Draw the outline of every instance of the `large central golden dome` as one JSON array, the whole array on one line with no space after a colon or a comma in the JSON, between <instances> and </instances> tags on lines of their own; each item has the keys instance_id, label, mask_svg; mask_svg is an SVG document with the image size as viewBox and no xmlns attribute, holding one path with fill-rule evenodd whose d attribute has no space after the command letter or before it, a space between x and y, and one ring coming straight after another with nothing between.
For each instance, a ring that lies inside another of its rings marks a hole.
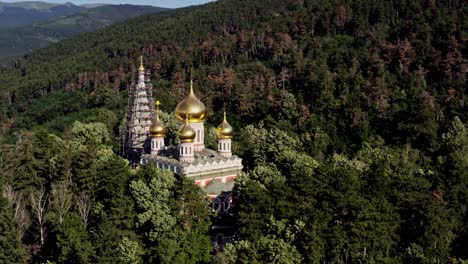
<instances>
[{"instance_id":1,"label":"large central golden dome","mask_svg":"<svg viewBox=\"0 0 468 264\"><path fill-rule=\"evenodd\" d=\"M207 112L206 107L195 95L193 91L193 81L191 81L190 86L190 92L188 96L176 106L176 116L180 121L184 121L188 115L189 122L194 123L203 122L206 118L206 114Z\"/></svg>"}]
</instances>

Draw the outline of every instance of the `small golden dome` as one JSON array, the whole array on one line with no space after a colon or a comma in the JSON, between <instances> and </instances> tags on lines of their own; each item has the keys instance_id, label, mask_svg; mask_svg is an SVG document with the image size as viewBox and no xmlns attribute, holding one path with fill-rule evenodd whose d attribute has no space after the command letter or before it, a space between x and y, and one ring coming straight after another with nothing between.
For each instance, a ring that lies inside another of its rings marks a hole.
<instances>
[{"instance_id":1,"label":"small golden dome","mask_svg":"<svg viewBox=\"0 0 468 264\"><path fill-rule=\"evenodd\" d=\"M180 121L184 121L188 115L190 123L201 122L205 121L207 111L205 106L195 95L193 91L193 81L191 81L190 86L190 92L188 96L176 106L176 116Z\"/></svg>"},{"instance_id":2,"label":"small golden dome","mask_svg":"<svg viewBox=\"0 0 468 264\"><path fill-rule=\"evenodd\" d=\"M156 115L155 121L152 124L149 130L151 135L154 137L165 137L166 133L167 133L167 129L162 121L160 121L158 112Z\"/></svg>"},{"instance_id":3,"label":"small golden dome","mask_svg":"<svg viewBox=\"0 0 468 264\"><path fill-rule=\"evenodd\" d=\"M187 116L185 120L185 124L182 128L178 133L179 138L181 142L185 143L194 142L195 136L196 138L196 133L194 129L189 125L188 117Z\"/></svg>"},{"instance_id":4,"label":"small golden dome","mask_svg":"<svg viewBox=\"0 0 468 264\"><path fill-rule=\"evenodd\" d=\"M226 116L226 112L224 112L224 118L222 123L218 126L216 130L218 140L219 139L231 139L233 136L233 129L229 124L227 121Z\"/></svg>"}]
</instances>

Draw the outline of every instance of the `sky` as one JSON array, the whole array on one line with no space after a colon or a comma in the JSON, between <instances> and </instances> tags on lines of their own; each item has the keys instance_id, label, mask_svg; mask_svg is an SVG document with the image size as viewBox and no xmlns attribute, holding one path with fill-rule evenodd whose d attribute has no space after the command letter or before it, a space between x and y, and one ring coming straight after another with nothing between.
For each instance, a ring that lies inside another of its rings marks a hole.
<instances>
[{"instance_id":1,"label":"sky","mask_svg":"<svg viewBox=\"0 0 468 264\"><path fill-rule=\"evenodd\" d=\"M117 4L123 4L146 5L151 5L160 7L173 8L183 7L185 6L202 4L213 1L215 0L69 0L71 1L63 0L64 1L58 0L39 0L44 2L59 3L71 2L77 5L94 3ZM19 2L21 1L9 0L0 0L0 2Z\"/></svg>"}]
</instances>

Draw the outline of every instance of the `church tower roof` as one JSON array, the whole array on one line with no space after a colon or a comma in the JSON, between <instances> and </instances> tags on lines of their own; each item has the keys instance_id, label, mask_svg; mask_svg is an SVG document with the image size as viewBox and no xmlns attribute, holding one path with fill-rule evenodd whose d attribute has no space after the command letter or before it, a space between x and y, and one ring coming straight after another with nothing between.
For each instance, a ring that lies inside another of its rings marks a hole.
<instances>
[{"instance_id":1,"label":"church tower roof","mask_svg":"<svg viewBox=\"0 0 468 264\"><path fill-rule=\"evenodd\" d=\"M233 129L231 125L227 122L226 115L226 111L224 111L224 118L222 122L217 128L216 131L218 140L219 139L231 139L233 136Z\"/></svg>"},{"instance_id":2,"label":"church tower roof","mask_svg":"<svg viewBox=\"0 0 468 264\"><path fill-rule=\"evenodd\" d=\"M182 143L187 143L194 142L196 135L196 134L195 130L191 127L189 123L189 119L188 115L186 115L185 122L184 126L179 130L178 134L179 138Z\"/></svg>"},{"instance_id":3,"label":"church tower roof","mask_svg":"<svg viewBox=\"0 0 468 264\"><path fill-rule=\"evenodd\" d=\"M167 129L163 122L159 119L159 108L160 102L158 101L155 102L157 108L156 112L156 116L154 121L149 129L150 134L154 137L163 137L166 135L167 131Z\"/></svg>"},{"instance_id":4,"label":"church tower roof","mask_svg":"<svg viewBox=\"0 0 468 264\"><path fill-rule=\"evenodd\" d=\"M193 123L203 122L206 118L206 114L207 112L206 107L195 95L193 89L193 80L191 80L190 85L190 90L188 96L177 105L176 110L176 116L180 121L184 121L188 116L190 122Z\"/></svg>"}]
</instances>

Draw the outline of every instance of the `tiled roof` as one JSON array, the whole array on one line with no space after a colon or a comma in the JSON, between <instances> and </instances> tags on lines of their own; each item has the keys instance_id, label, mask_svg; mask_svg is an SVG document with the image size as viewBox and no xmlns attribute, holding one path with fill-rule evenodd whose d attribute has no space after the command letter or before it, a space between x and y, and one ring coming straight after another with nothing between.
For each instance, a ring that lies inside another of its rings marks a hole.
<instances>
[{"instance_id":1,"label":"tiled roof","mask_svg":"<svg viewBox=\"0 0 468 264\"><path fill-rule=\"evenodd\" d=\"M223 192L230 191L231 191L234 185L234 181L232 180L226 183L222 183L222 182L216 179L214 179L207 185L204 188L208 195L209 194L219 194Z\"/></svg>"}]
</instances>

